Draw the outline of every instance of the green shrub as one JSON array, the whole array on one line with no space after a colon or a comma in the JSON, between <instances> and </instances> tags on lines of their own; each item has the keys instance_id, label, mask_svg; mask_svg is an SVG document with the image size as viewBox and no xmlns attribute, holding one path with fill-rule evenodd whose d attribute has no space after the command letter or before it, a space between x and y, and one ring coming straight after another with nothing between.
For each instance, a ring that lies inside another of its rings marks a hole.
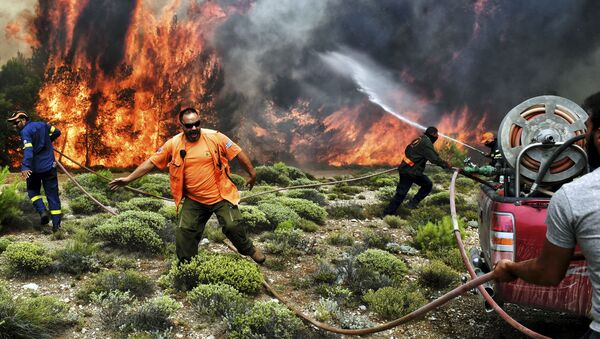
<instances>
[{"instance_id":1,"label":"green shrub","mask_svg":"<svg viewBox=\"0 0 600 339\"><path fill-rule=\"evenodd\" d=\"M385 202L389 202L395 194L396 192L396 187L394 186L387 186L379 188L376 194L376 198L381 201Z\"/></svg>"},{"instance_id":2,"label":"green shrub","mask_svg":"<svg viewBox=\"0 0 600 339\"><path fill-rule=\"evenodd\" d=\"M409 225L417 230L421 226L425 225L429 222L434 223L440 222L444 217L448 216L449 212L449 205L442 207L424 205L416 209L411 211L410 215L407 219Z\"/></svg>"},{"instance_id":3,"label":"green shrub","mask_svg":"<svg viewBox=\"0 0 600 339\"><path fill-rule=\"evenodd\" d=\"M68 204L74 214L78 214L89 215L100 212L105 211L91 199L86 195L82 194L70 200ZM102 204L106 206L110 205L110 201L103 193L95 192L90 192L91 196L98 200Z\"/></svg>"},{"instance_id":4,"label":"green shrub","mask_svg":"<svg viewBox=\"0 0 600 339\"><path fill-rule=\"evenodd\" d=\"M284 256L300 254L307 249L308 242L304 237L304 231L297 229L293 229L284 226L279 228L279 227L273 232L267 234L262 238L268 241L264 249L269 253L274 254L284 255ZM285 222L279 225L285 225Z\"/></svg>"},{"instance_id":5,"label":"green shrub","mask_svg":"<svg viewBox=\"0 0 600 339\"><path fill-rule=\"evenodd\" d=\"M301 332L305 330L303 323L288 309L283 305L274 301L268 301L266 302L258 302L246 313L236 317L229 323L230 329L229 335L231 339L241 338L297 338L301 336Z\"/></svg>"},{"instance_id":6,"label":"green shrub","mask_svg":"<svg viewBox=\"0 0 600 339\"><path fill-rule=\"evenodd\" d=\"M352 272L349 278L349 286L355 292L361 294L371 289L376 290L383 287L390 286L399 286L408 270L403 261L390 253L379 249L369 249L358 255L355 259L352 265Z\"/></svg>"},{"instance_id":7,"label":"green shrub","mask_svg":"<svg viewBox=\"0 0 600 339\"><path fill-rule=\"evenodd\" d=\"M327 217L327 213L325 209L312 202L308 200L295 198L283 197L277 197L265 201L261 204L273 204L275 205L280 204L287 207L291 209L295 212L302 218L313 221L320 224L324 223Z\"/></svg>"},{"instance_id":8,"label":"green shrub","mask_svg":"<svg viewBox=\"0 0 600 339\"><path fill-rule=\"evenodd\" d=\"M246 179L242 176L237 174L231 173L229 177L233 183L234 183L237 188L237 189L241 191L246 189L245 184L246 186Z\"/></svg>"},{"instance_id":9,"label":"green shrub","mask_svg":"<svg viewBox=\"0 0 600 339\"><path fill-rule=\"evenodd\" d=\"M419 249L427 251L438 251L451 248L454 246L455 242L451 217L447 216L442 219L442 221L436 224L429 222L418 229L415 237L414 238L415 246ZM461 220L458 221L461 236L464 237L464 222Z\"/></svg>"},{"instance_id":10,"label":"green shrub","mask_svg":"<svg viewBox=\"0 0 600 339\"><path fill-rule=\"evenodd\" d=\"M368 181L367 185L371 188L379 188L389 186L389 187L393 187L395 188L398 182L398 175L396 174L384 174L386 175L381 175L369 178Z\"/></svg>"},{"instance_id":11,"label":"green shrub","mask_svg":"<svg viewBox=\"0 0 600 339\"><path fill-rule=\"evenodd\" d=\"M394 319L399 318L417 309L428 302L418 289L404 285L397 287L384 287L376 291L370 291L365 294L363 298L366 303L368 304L370 309L385 319Z\"/></svg>"},{"instance_id":12,"label":"green shrub","mask_svg":"<svg viewBox=\"0 0 600 339\"><path fill-rule=\"evenodd\" d=\"M307 178L299 178L297 179L291 180L289 187L290 186L298 186L313 185L317 185L321 183L320 181L315 180Z\"/></svg>"},{"instance_id":13,"label":"green shrub","mask_svg":"<svg viewBox=\"0 0 600 339\"><path fill-rule=\"evenodd\" d=\"M218 224L215 225L211 223L207 223L207 225L206 225L203 233L203 237L204 237L211 241L216 243L220 243L224 241L226 238Z\"/></svg>"},{"instance_id":14,"label":"green shrub","mask_svg":"<svg viewBox=\"0 0 600 339\"><path fill-rule=\"evenodd\" d=\"M460 277L458 273L448 266L443 262L439 260L432 260L429 265L425 265L420 269L418 273L419 277L419 282L424 286L425 286L437 289L444 289L452 286L458 281Z\"/></svg>"},{"instance_id":15,"label":"green shrub","mask_svg":"<svg viewBox=\"0 0 600 339\"><path fill-rule=\"evenodd\" d=\"M307 174L298 168L291 166L289 166L282 162L278 162L273 165L273 168L276 170L280 173L284 174L288 177L293 180L304 178L308 178Z\"/></svg>"},{"instance_id":16,"label":"green shrub","mask_svg":"<svg viewBox=\"0 0 600 339\"><path fill-rule=\"evenodd\" d=\"M326 239L328 244L336 246L349 246L353 244L355 240L354 236L348 233L340 231L335 231L330 233Z\"/></svg>"},{"instance_id":17,"label":"green shrub","mask_svg":"<svg viewBox=\"0 0 600 339\"><path fill-rule=\"evenodd\" d=\"M301 218L297 223L296 227L304 231L309 232L314 232L318 230L319 229L319 225L312 221Z\"/></svg>"},{"instance_id":18,"label":"green shrub","mask_svg":"<svg viewBox=\"0 0 600 339\"><path fill-rule=\"evenodd\" d=\"M253 188L252 191L240 191L241 196L241 200L245 203L252 205L257 205L263 200L269 199L281 194L279 192L264 194L259 193L270 191L276 189L276 187L265 185L258 185Z\"/></svg>"},{"instance_id":19,"label":"green shrub","mask_svg":"<svg viewBox=\"0 0 600 339\"><path fill-rule=\"evenodd\" d=\"M162 200L156 198L144 197L135 197L126 201L118 203L117 207L119 211L125 211L129 210L140 211L149 211L154 212L158 211L165 206Z\"/></svg>"},{"instance_id":20,"label":"green shrub","mask_svg":"<svg viewBox=\"0 0 600 339\"><path fill-rule=\"evenodd\" d=\"M93 302L99 305L100 311L100 319L106 328L121 334L139 333L140 332L154 333L167 330L173 327L173 323L170 318L181 306L178 302L166 296L160 296L144 302L141 302L131 297L128 292L116 291L112 291L107 293L94 294L92 298Z\"/></svg>"},{"instance_id":21,"label":"green shrub","mask_svg":"<svg viewBox=\"0 0 600 339\"><path fill-rule=\"evenodd\" d=\"M432 260L440 260L450 267L460 272L464 272L465 270L464 261L463 263L462 257L458 248L454 247L455 248L445 249L433 252L431 251L427 252L427 257Z\"/></svg>"},{"instance_id":22,"label":"green shrub","mask_svg":"<svg viewBox=\"0 0 600 339\"><path fill-rule=\"evenodd\" d=\"M178 218L177 210L175 205L165 205L158 210L158 214L162 216L168 221L175 223L177 222Z\"/></svg>"},{"instance_id":23,"label":"green shrub","mask_svg":"<svg viewBox=\"0 0 600 339\"><path fill-rule=\"evenodd\" d=\"M117 291L128 292L132 295L138 297L144 297L149 295L153 292L154 286L151 279L135 270L131 269L125 271L107 270L96 274L90 279L84 282L77 294L77 297L85 301L90 301L91 294L96 294L107 293L111 291Z\"/></svg>"},{"instance_id":24,"label":"green shrub","mask_svg":"<svg viewBox=\"0 0 600 339\"><path fill-rule=\"evenodd\" d=\"M0 284L0 338L38 338L45 339L58 336L62 330L74 323L74 319L68 312L69 306L65 303L53 297L45 296L19 297L13 300L13 296L3 284Z\"/></svg>"},{"instance_id":25,"label":"green shrub","mask_svg":"<svg viewBox=\"0 0 600 339\"><path fill-rule=\"evenodd\" d=\"M395 215L386 215L383 220L388 225L392 228L397 229L404 228L407 224L408 222L400 217Z\"/></svg>"},{"instance_id":26,"label":"green shrub","mask_svg":"<svg viewBox=\"0 0 600 339\"><path fill-rule=\"evenodd\" d=\"M383 218L383 212L388 203L384 202L385 203L379 202L381 203L377 203L366 205L363 208L363 212L365 216L365 218Z\"/></svg>"},{"instance_id":27,"label":"green shrub","mask_svg":"<svg viewBox=\"0 0 600 339\"><path fill-rule=\"evenodd\" d=\"M312 278L314 282L319 283L326 283L331 284L336 281L338 276L336 267L324 260L319 259L317 265L317 270L312 274Z\"/></svg>"},{"instance_id":28,"label":"green shrub","mask_svg":"<svg viewBox=\"0 0 600 339\"><path fill-rule=\"evenodd\" d=\"M2 256L6 261L8 271L13 274L37 274L45 271L52 265L52 260L47 253L46 249L40 243L20 242L16 242L8 245L2 255Z\"/></svg>"},{"instance_id":29,"label":"green shrub","mask_svg":"<svg viewBox=\"0 0 600 339\"><path fill-rule=\"evenodd\" d=\"M449 206L450 202L450 195L448 191L445 191L433 194L428 196L423 200L423 204L435 206ZM465 203L464 199L460 195L456 195L455 198L456 205L457 207Z\"/></svg>"},{"instance_id":30,"label":"green shrub","mask_svg":"<svg viewBox=\"0 0 600 339\"><path fill-rule=\"evenodd\" d=\"M165 197L171 197L169 177L167 174L159 173L151 173L153 174L146 175L130 184L131 187L137 188L145 192Z\"/></svg>"},{"instance_id":31,"label":"green shrub","mask_svg":"<svg viewBox=\"0 0 600 339\"><path fill-rule=\"evenodd\" d=\"M165 228L166 221L164 217L157 213L144 211L126 211L116 216L112 217L104 223L92 230L91 234L94 238L108 242L110 245L132 251L136 251L150 253L157 253L161 251L164 245L163 241L157 232L162 232Z\"/></svg>"},{"instance_id":32,"label":"green shrub","mask_svg":"<svg viewBox=\"0 0 600 339\"><path fill-rule=\"evenodd\" d=\"M334 219L365 219L365 214L361 205L355 204L350 205L334 206L329 206L327 209L329 216Z\"/></svg>"},{"instance_id":33,"label":"green shrub","mask_svg":"<svg viewBox=\"0 0 600 339\"><path fill-rule=\"evenodd\" d=\"M107 181L103 179L92 173L82 173L74 176L75 180L90 193L99 193L105 196L108 192ZM74 199L78 197L83 195L79 187L72 182L74 181L70 180L63 185L63 191L69 199ZM104 174L109 174L107 175L110 179L113 175L108 171L99 171L99 173Z\"/></svg>"},{"instance_id":34,"label":"green shrub","mask_svg":"<svg viewBox=\"0 0 600 339\"><path fill-rule=\"evenodd\" d=\"M8 246L9 245L14 242L13 238L9 236L2 236L4 237L0 237L0 254L4 252Z\"/></svg>"},{"instance_id":35,"label":"green shrub","mask_svg":"<svg viewBox=\"0 0 600 339\"><path fill-rule=\"evenodd\" d=\"M370 230L366 230L362 235L362 239L364 243L367 248L374 248L385 249L387 244L393 241L393 240L390 234L382 231L376 232Z\"/></svg>"},{"instance_id":36,"label":"green shrub","mask_svg":"<svg viewBox=\"0 0 600 339\"><path fill-rule=\"evenodd\" d=\"M291 190L286 193L286 196L292 198L296 198L308 200L313 202L320 206L326 205L326 196L322 193L315 189L299 189L297 190Z\"/></svg>"},{"instance_id":37,"label":"green shrub","mask_svg":"<svg viewBox=\"0 0 600 339\"><path fill-rule=\"evenodd\" d=\"M282 204L269 202L261 202L258 206L259 210L263 212L269 222L271 229L273 229L280 223L287 220L290 220L296 224L300 218L300 217L295 211L288 207Z\"/></svg>"},{"instance_id":38,"label":"green shrub","mask_svg":"<svg viewBox=\"0 0 600 339\"><path fill-rule=\"evenodd\" d=\"M58 269L64 272L78 275L86 272L98 270L99 265L99 261L97 256L98 246L94 244L91 244L75 240L71 240L66 243L64 248L56 251L53 256L58 262Z\"/></svg>"},{"instance_id":39,"label":"green shrub","mask_svg":"<svg viewBox=\"0 0 600 339\"><path fill-rule=\"evenodd\" d=\"M250 205L243 205L239 206L242 217L241 224L247 227L248 231L253 232L257 232L262 230L271 228L271 225L265 213L262 212L258 207Z\"/></svg>"},{"instance_id":40,"label":"green shrub","mask_svg":"<svg viewBox=\"0 0 600 339\"><path fill-rule=\"evenodd\" d=\"M456 186L456 191L462 193L469 193L475 190L479 187L479 184L475 181L471 179L464 177L459 177L458 179L457 177L455 188Z\"/></svg>"},{"instance_id":41,"label":"green shrub","mask_svg":"<svg viewBox=\"0 0 600 339\"><path fill-rule=\"evenodd\" d=\"M170 286L183 291L191 290L199 284L210 284L221 283L229 285L242 293L251 294L258 292L262 283L262 276L256 265L233 254L221 254L209 253L202 251L199 255L195 256L190 262L181 264L173 263L169 272L160 279L162 286Z\"/></svg>"},{"instance_id":42,"label":"green shrub","mask_svg":"<svg viewBox=\"0 0 600 339\"><path fill-rule=\"evenodd\" d=\"M259 166L255 168L257 176L257 183L262 184L274 185L282 187L286 187L290 185L291 181L289 177L285 173L281 173L274 168L270 166Z\"/></svg>"},{"instance_id":43,"label":"green shrub","mask_svg":"<svg viewBox=\"0 0 600 339\"><path fill-rule=\"evenodd\" d=\"M201 284L196 287L187 294L187 297L195 311L201 315L207 315L213 317L224 317L232 319L234 317L245 312L249 307L250 303L248 299L234 288L225 284Z\"/></svg>"},{"instance_id":44,"label":"green shrub","mask_svg":"<svg viewBox=\"0 0 600 339\"><path fill-rule=\"evenodd\" d=\"M0 211L2 211L0 218L0 225L5 225L16 218L21 217L22 213L20 206L24 199L23 194L19 192L17 183L9 184L4 184L9 173L8 166L4 166L0 171Z\"/></svg>"}]
</instances>

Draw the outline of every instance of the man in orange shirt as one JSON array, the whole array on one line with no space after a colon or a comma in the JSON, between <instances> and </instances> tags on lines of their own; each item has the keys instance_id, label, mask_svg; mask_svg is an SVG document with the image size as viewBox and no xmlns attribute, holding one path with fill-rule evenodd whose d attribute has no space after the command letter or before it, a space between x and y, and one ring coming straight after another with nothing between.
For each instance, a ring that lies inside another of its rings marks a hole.
<instances>
[{"instance_id":1,"label":"man in orange shirt","mask_svg":"<svg viewBox=\"0 0 600 339\"><path fill-rule=\"evenodd\" d=\"M240 253L249 256L259 264L265 262L265 257L257 247L256 249L248 238L244 227L240 224L241 214L237 206L240 200L239 192L229 176L230 172L229 161L236 157L250 176L247 185L251 190L256 180L256 173L249 158L241 148L223 134L213 130L200 128L199 112L192 108L185 108L179 114L179 119L183 132L170 139L152 156L140 165L128 176L111 181L109 185L111 189L123 186L143 176L155 168L163 169L168 166L169 170L171 191L178 209L180 209L178 226L176 228L176 252L180 262L188 261L198 253L198 248L206 223L212 214L215 213L225 235L229 238Z\"/></svg>"}]
</instances>

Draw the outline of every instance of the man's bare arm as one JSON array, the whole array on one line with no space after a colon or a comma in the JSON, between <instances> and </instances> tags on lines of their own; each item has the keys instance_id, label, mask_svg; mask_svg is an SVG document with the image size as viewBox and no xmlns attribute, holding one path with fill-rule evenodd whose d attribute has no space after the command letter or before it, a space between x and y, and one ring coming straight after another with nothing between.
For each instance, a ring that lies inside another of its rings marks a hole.
<instances>
[{"instance_id":1,"label":"man's bare arm","mask_svg":"<svg viewBox=\"0 0 600 339\"><path fill-rule=\"evenodd\" d=\"M565 275L570 263L575 248L563 248L550 243L546 238L541 254L537 258L519 262L513 262L509 260L501 260L496 266L494 270L494 275L497 280L505 282L514 280L520 278L527 282L540 285L549 285L556 286L561 282Z\"/></svg>"},{"instance_id":2,"label":"man's bare arm","mask_svg":"<svg viewBox=\"0 0 600 339\"><path fill-rule=\"evenodd\" d=\"M141 164L131 173L127 176L122 178L118 178L113 180L108 184L111 190L115 190L119 187L124 186L137 179L145 175L149 172L155 168L155 165L148 159Z\"/></svg>"},{"instance_id":3,"label":"man's bare arm","mask_svg":"<svg viewBox=\"0 0 600 339\"><path fill-rule=\"evenodd\" d=\"M250 190L252 189L256 181L256 172L252 164L250 159L244 151L240 151L237 155L238 160L250 177L247 181L246 185L249 189Z\"/></svg>"}]
</instances>

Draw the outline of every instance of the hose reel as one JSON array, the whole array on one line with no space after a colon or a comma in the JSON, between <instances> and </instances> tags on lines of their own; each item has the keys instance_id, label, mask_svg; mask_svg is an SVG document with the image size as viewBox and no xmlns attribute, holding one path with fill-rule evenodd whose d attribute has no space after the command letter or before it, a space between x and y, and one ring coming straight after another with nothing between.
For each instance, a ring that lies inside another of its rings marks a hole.
<instances>
[{"instance_id":1,"label":"hose reel","mask_svg":"<svg viewBox=\"0 0 600 339\"><path fill-rule=\"evenodd\" d=\"M560 144L576 136L585 134L586 130L585 122L589 116L584 110L572 101L558 96L539 96L526 100L515 107L504 117L497 132L499 148L508 166L517 170L523 180L527 182L535 181L541 168ZM542 180L543 184L550 185L562 183L578 175L587 168L587 160L582 148L584 140L580 140L569 147L553 162Z\"/></svg>"}]
</instances>

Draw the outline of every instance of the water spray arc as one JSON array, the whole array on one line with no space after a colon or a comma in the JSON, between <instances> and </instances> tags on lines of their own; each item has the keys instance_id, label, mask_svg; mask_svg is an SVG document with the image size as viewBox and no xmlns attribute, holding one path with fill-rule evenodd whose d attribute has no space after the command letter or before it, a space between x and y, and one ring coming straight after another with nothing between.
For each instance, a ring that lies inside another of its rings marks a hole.
<instances>
[{"instance_id":1,"label":"water spray arc","mask_svg":"<svg viewBox=\"0 0 600 339\"><path fill-rule=\"evenodd\" d=\"M386 112L398 119L414 127L424 131L426 127L396 112L382 93L387 92L396 93L408 91L402 90L400 86L389 79L375 66L367 66L365 62L361 62L351 56L337 52L331 52L321 56L324 61L335 70L343 75L351 77L357 86L358 90L366 95L369 101L379 106ZM486 155L486 152L480 150L462 141L458 140L440 132L440 136L452 142L459 144L477 152L482 155Z\"/></svg>"}]
</instances>

